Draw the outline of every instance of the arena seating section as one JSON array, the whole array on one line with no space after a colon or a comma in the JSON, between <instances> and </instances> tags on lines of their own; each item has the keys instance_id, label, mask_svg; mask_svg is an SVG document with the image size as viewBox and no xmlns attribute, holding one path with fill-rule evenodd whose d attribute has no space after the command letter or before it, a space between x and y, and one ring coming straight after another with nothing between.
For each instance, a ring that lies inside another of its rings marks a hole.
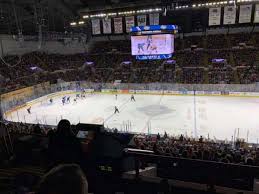
<instances>
[{"instance_id":1,"label":"arena seating section","mask_svg":"<svg viewBox=\"0 0 259 194\"><path fill-rule=\"evenodd\" d=\"M130 41L104 41L95 43L89 54L83 54L67 55L40 53L37 52L26 54L22 56L4 56L7 65L1 61L0 72L2 90L8 91L27 86L46 81L53 81L57 79L61 79L65 81L70 81L83 80L95 82L112 82L115 80L121 80L125 83L144 83L157 82L180 83L212 83L210 84L223 83L229 84L232 83L252 83L258 81L259 43L257 32L250 34L240 34L218 35L184 37L183 39L176 39L175 44L176 51L174 56L175 64L164 65L165 61L136 61L134 57L130 55ZM212 62L212 59L225 59L224 62L218 63ZM93 66L86 65L86 62L93 62ZM31 70L32 65L39 68L36 70ZM124 61L130 61L130 64L123 64Z\"/></svg>"},{"instance_id":2,"label":"arena seating section","mask_svg":"<svg viewBox=\"0 0 259 194\"><path fill-rule=\"evenodd\" d=\"M116 80L120 80L124 83L148 83L155 82L199 84L197 83L218 84L222 83L229 84L247 84L259 81L259 34L254 33L246 35L240 34L216 35L185 37L182 39L176 39L175 44L176 51L173 58L173 64L167 63L167 60L149 61L136 61L130 52L130 41L116 41L96 42L90 53L77 54L71 55L51 54L35 52L26 54L22 56L4 56L5 63L0 60L0 88L2 93L33 85L47 81L54 82L58 79L66 81L77 81L82 80L94 82L112 83ZM182 135L177 137L169 136L166 133L162 135L135 135L133 148L152 151L158 155L176 157L184 159L194 159L232 164L259 166L259 152L258 148L252 146L248 147L243 140L238 140L234 145L225 141L220 142L213 139L208 139L202 137L195 139ZM0 123L0 128L8 130L11 135L12 142L16 142L21 136L30 136L37 137L41 145L50 135L51 127L18 123L10 123L6 124ZM44 168L24 167L24 171L38 176L43 174L46 164L42 156L44 156L44 147L36 147L31 150L26 162L35 163ZM15 150L10 150L0 149L0 161L4 166L6 159L11 161L16 159L10 158ZM8 181L15 169L10 168L4 169L0 169L0 176L4 181ZM213 61L213 59L225 59L221 63ZM116 134L112 130L111 135ZM146 163L142 168L147 167Z\"/></svg>"}]
</instances>

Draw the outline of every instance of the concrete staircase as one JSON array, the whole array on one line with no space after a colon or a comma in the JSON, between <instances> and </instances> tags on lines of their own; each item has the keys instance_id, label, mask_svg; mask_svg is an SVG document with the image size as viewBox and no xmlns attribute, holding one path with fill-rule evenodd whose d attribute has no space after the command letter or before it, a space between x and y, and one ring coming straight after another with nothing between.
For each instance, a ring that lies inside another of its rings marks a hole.
<instances>
[{"instance_id":1,"label":"concrete staircase","mask_svg":"<svg viewBox=\"0 0 259 194\"><path fill-rule=\"evenodd\" d=\"M236 67L233 68L234 78L234 82L235 84L239 84L240 82L237 69Z\"/></svg>"},{"instance_id":2,"label":"concrete staircase","mask_svg":"<svg viewBox=\"0 0 259 194\"><path fill-rule=\"evenodd\" d=\"M176 68L175 73L175 79L176 83L181 83L181 81L182 73L183 73L181 68Z\"/></svg>"},{"instance_id":3,"label":"concrete staircase","mask_svg":"<svg viewBox=\"0 0 259 194\"><path fill-rule=\"evenodd\" d=\"M209 69L207 68L205 68L204 75L204 84L209 84L209 77L208 72L209 74Z\"/></svg>"}]
</instances>

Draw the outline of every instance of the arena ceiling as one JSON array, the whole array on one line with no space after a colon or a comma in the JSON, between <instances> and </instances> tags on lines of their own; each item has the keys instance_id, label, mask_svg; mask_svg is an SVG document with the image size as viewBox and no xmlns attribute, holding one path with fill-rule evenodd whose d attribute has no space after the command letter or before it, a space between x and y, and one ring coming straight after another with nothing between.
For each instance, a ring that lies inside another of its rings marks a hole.
<instances>
[{"instance_id":1,"label":"arena ceiling","mask_svg":"<svg viewBox=\"0 0 259 194\"><path fill-rule=\"evenodd\" d=\"M27 33L31 31L32 33L38 30L38 24L42 24L43 27L50 31L60 31L64 30L65 23L78 16L77 9L80 5L84 5L79 1L77 2L80 4L74 4L76 3L70 4L63 0L0 0L0 33L6 33L11 34L16 33L20 30ZM77 0L73 0L74 3Z\"/></svg>"},{"instance_id":2,"label":"arena ceiling","mask_svg":"<svg viewBox=\"0 0 259 194\"><path fill-rule=\"evenodd\" d=\"M184 4L191 3L204 2L204 0L144 0L0 0L0 34L16 34L20 31L24 34L34 34L38 32L40 23L41 29L45 31L53 31L64 32L66 28L72 20L79 20L85 13L116 9L138 8L147 6L158 5L163 6L167 5L171 5L174 3ZM207 0L210 1L217 1L215 0Z\"/></svg>"},{"instance_id":3,"label":"arena ceiling","mask_svg":"<svg viewBox=\"0 0 259 194\"><path fill-rule=\"evenodd\" d=\"M38 31L38 24L42 24L43 29L49 31L64 31L64 27L68 25L71 20L78 19L81 17L82 13L87 12L124 7L129 7L138 5L143 4L150 4L151 0L0 0L0 34L16 34L20 31L25 34L34 33ZM160 2L160 0L155 0L156 2Z\"/></svg>"}]
</instances>

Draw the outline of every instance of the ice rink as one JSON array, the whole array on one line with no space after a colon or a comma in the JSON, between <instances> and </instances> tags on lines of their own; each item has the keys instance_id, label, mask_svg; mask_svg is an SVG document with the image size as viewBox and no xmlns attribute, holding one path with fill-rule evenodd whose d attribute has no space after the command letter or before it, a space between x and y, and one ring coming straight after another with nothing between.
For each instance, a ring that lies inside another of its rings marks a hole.
<instances>
[{"instance_id":1,"label":"ice rink","mask_svg":"<svg viewBox=\"0 0 259 194\"><path fill-rule=\"evenodd\" d=\"M48 97L33 104L31 108L31 114L28 114L26 107L5 116L7 120L17 121L31 123L38 123L52 125L56 125L61 118L70 120L71 124L84 123L93 123L100 124L104 123L105 127L116 128L119 130L126 130L127 124L127 130L131 132L161 134L165 132L172 135L178 135L182 134L196 137L201 135L207 137L223 140L230 140L239 127L239 137L246 140L248 136L249 142L257 143L259 136L259 98L251 97L231 97L195 96L149 95L135 95L136 102L130 101L130 95L119 94L116 101L115 95L107 94L95 94L87 96L85 99L78 99L77 103L72 102L76 95L71 95L71 103L62 105L61 101L61 97L54 98L54 103L50 105ZM119 108L120 114L114 114L114 108L116 106Z\"/></svg>"}]
</instances>

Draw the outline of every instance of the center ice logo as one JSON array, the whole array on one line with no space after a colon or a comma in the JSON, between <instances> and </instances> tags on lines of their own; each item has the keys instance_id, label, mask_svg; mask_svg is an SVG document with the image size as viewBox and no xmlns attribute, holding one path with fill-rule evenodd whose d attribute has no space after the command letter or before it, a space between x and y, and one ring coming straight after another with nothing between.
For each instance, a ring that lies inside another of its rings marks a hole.
<instances>
[{"instance_id":1,"label":"center ice logo","mask_svg":"<svg viewBox=\"0 0 259 194\"><path fill-rule=\"evenodd\" d=\"M143 113L147 115L148 116L152 116L152 117L156 116L160 116L162 115L171 113L175 111L176 110L174 110L162 105L151 105L149 106L148 106L137 108L138 111Z\"/></svg>"}]
</instances>

